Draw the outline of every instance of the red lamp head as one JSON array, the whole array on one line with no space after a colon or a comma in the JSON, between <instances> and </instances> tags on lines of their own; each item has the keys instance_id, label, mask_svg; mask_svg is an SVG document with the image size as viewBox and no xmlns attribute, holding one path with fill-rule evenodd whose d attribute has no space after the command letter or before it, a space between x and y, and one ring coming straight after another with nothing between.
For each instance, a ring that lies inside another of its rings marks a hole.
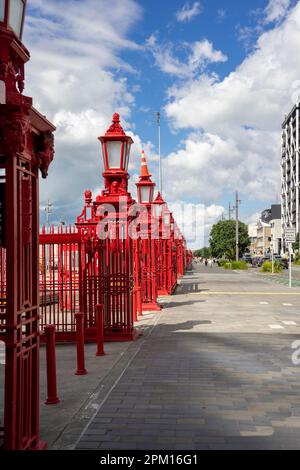
<instances>
[{"instance_id":1,"label":"red lamp head","mask_svg":"<svg viewBox=\"0 0 300 470\"><path fill-rule=\"evenodd\" d=\"M142 150L141 163L141 174L138 183L136 183L138 195L138 200L139 204L152 204L153 200L154 191L155 183L152 182L151 178L152 174L149 174L145 155L144 150Z\"/></svg>"},{"instance_id":2,"label":"red lamp head","mask_svg":"<svg viewBox=\"0 0 300 470\"><path fill-rule=\"evenodd\" d=\"M104 136L98 137L102 144L102 148L104 167L104 172L119 173L127 173L131 146L133 142L132 138L126 135L120 123L120 117L118 113L114 113L111 125Z\"/></svg>"},{"instance_id":3,"label":"red lamp head","mask_svg":"<svg viewBox=\"0 0 300 470\"><path fill-rule=\"evenodd\" d=\"M24 21L25 17L25 12L27 0L0 0L0 26L13 31L17 38L21 41L23 32Z\"/></svg>"},{"instance_id":4,"label":"red lamp head","mask_svg":"<svg viewBox=\"0 0 300 470\"><path fill-rule=\"evenodd\" d=\"M170 226L171 232L174 232L175 221L172 212L170 215Z\"/></svg>"},{"instance_id":5,"label":"red lamp head","mask_svg":"<svg viewBox=\"0 0 300 470\"><path fill-rule=\"evenodd\" d=\"M158 192L157 196L153 203L154 215L156 217L160 217L162 216L163 210L165 203L164 199L162 197L160 192Z\"/></svg>"}]
</instances>

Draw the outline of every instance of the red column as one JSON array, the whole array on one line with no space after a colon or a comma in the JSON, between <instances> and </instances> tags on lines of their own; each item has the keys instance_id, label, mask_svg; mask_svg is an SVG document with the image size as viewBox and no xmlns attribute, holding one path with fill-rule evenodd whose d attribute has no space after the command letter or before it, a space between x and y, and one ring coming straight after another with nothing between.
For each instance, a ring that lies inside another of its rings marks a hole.
<instances>
[{"instance_id":1,"label":"red column","mask_svg":"<svg viewBox=\"0 0 300 470\"><path fill-rule=\"evenodd\" d=\"M138 320L137 303L137 289L138 288L134 287L133 292L133 313L134 321L137 322Z\"/></svg>"},{"instance_id":2,"label":"red column","mask_svg":"<svg viewBox=\"0 0 300 470\"><path fill-rule=\"evenodd\" d=\"M75 375L83 375L87 374L87 370L85 368L84 346L84 314L82 313L77 313L76 315L75 313L76 328L76 332L77 352L77 369L75 373Z\"/></svg>"},{"instance_id":3,"label":"red column","mask_svg":"<svg viewBox=\"0 0 300 470\"><path fill-rule=\"evenodd\" d=\"M45 402L46 405L56 404L60 402L60 400L57 394L56 373L56 366L55 343L55 325L46 325L44 329L46 340L46 357L47 379L47 398Z\"/></svg>"}]
</instances>

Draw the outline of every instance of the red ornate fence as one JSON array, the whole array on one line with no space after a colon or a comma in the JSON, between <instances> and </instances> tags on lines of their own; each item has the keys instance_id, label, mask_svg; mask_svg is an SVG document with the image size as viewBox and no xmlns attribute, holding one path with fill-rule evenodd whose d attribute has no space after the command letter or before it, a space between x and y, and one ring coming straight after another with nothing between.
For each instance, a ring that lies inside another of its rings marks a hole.
<instances>
[{"instance_id":1,"label":"red ornate fence","mask_svg":"<svg viewBox=\"0 0 300 470\"><path fill-rule=\"evenodd\" d=\"M60 341L75 341L75 313L80 311L80 300L79 296L80 290L81 243L80 236L76 228L70 226L56 228L52 227L47 231L44 227L40 236L40 246L39 250L40 260L39 264L40 276L40 304L41 330L48 324L54 324L56 327L56 338Z\"/></svg>"}]
</instances>

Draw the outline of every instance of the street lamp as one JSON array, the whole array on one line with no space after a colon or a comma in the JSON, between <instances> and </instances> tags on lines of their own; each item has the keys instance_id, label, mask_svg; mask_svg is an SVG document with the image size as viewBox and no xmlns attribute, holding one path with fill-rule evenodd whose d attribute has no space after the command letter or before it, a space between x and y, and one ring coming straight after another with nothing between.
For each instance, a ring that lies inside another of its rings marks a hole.
<instances>
[{"instance_id":1,"label":"street lamp","mask_svg":"<svg viewBox=\"0 0 300 470\"><path fill-rule=\"evenodd\" d=\"M4 27L5 29L12 30L20 41L22 38L25 14L26 5L27 1L25 0L0 0L0 27Z\"/></svg>"},{"instance_id":2,"label":"street lamp","mask_svg":"<svg viewBox=\"0 0 300 470\"><path fill-rule=\"evenodd\" d=\"M140 231L140 236L141 256L143 261L142 266L142 309L148 311L158 311L161 309L157 301L157 274L156 270L157 260L157 252L156 239L153 235L153 223L151 211L151 205L153 201L153 197L155 184L151 179L151 174L149 174L148 168L144 151L142 151L141 160L141 172L139 180L136 184L138 196L138 203L146 208L141 215L142 223L142 227Z\"/></svg>"},{"instance_id":3,"label":"street lamp","mask_svg":"<svg viewBox=\"0 0 300 470\"><path fill-rule=\"evenodd\" d=\"M48 168L54 156L54 126L32 106L32 98L23 95L25 76L25 64L31 55L22 43L22 36L25 16L26 0L0 0L0 174L5 176L3 188L3 207L8 209L1 214L1 223L5 238L6 262L5 270L0 275L0 281L6 288L5 310L1 313L5 327L1 332L6 344L6 354L4 402L4 442L3 446L5 450L34 450L42 447L39 439L39 345L41 333L39 322L39 307L40 303L38 270L39 260L39 180L39 169L46 178Z\"/></svg>"},{"instance_id":4,"label":"street lamp","mask_svg":"<svg viewBox=\"0 0 300 470\"><path fill-rule=\"evenodd\" d=\"M104 165L104 172L121 173L128 173L128 167L130 151L133 141L131 137L126 135L120 124L120 117L118 113L113 114L113 120L112 124L104 136L98 137L102 144L102 150Z\"/></svg>"},{"instance_id":5,"label":"street lamp","mask_svg":"<svg viewBox=\"0 0 300 470\"><path fill-rule=\"evenodd\" d=\"M157 196L153 203L153 207L154 215L159 218L162 216L163 210L165 203L165 202L162 197L160 192L158 192Z\"/></svg>"},{"instance_id":6,"label":"street lamp","mask_svg":"<svg viewBox=\"0 0 300 470\"><path fill-rule=\"evenodd\" d=\"M142 150L141 167L141 174L138 183L136 183L138 196L138 200L139 204L145 204L149 205L152 204L153 200L154 191L155 183L152 182L151 178L152 174L149 174L145 156L144 150Z\"/></svg>"}]
</instances>

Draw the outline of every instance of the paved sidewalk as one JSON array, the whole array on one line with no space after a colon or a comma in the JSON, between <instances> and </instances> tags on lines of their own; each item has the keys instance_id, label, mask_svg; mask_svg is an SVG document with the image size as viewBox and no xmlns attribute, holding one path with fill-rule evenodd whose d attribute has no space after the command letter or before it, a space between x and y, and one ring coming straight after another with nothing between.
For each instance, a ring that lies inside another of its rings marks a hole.
<instances>
[{"instance_id":1,"label":"paved sidewalk","mask_svg":"<svg viewBox=\"0 0 300 470\"><path fill-rule=\"evenodd\" d=\"M291 292L287 287L274 285L243 273L231 273L196 267L199 272L189 273L182 281L175 296L168 298L168 303L161 313L156 314L156 323L142 339L130 345L124 363L113 369L110 381L104 384L105 392L90 400L88 407L94 410L75 447L80 449L300 449L300 366L294 366L291 360L293 340L299 339L299 324L300 293L296 288ZM67 430L62 437L69 435Z\"/></svg>"},{"instance_id":2,"label":"paved sidewalk","mask_svg":"<svg viewBox=\"0 0 300 470\"><path fill-rule=\"evenodd\" d=\"M85 344L85 364L88 374L81 376L74 375L76 364L76 344L56 344L57 381L58 395L61 401L56 405L45 405L46 391L46 374L45 347L41 346L40 355L41 362L40 375L41 382L40 387L41 392L40 419L40 438L47 442L50 449L68 449L73 448L82 431L95 412L96 400L103 398L115 379L115 375L119 376L141 339L134 342L104 343L105 356L96 357L96 344ZM144 315L136 325L141 335L145 335L155 319L155 315L149 313Z\"/></svg>"}]
</instances>

